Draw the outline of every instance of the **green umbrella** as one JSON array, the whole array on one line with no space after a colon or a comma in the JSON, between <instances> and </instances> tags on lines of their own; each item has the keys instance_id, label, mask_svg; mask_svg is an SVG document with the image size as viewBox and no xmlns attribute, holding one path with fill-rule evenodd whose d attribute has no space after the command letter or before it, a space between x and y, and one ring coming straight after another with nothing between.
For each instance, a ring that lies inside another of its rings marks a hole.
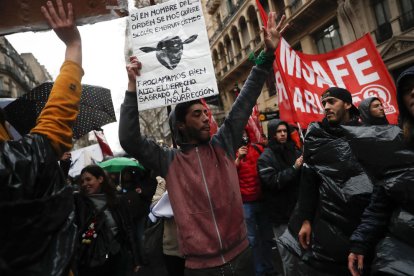
<instances>
[{"instance_id":1,"label":"green umbrella","mask_svg":"<svg viewBox=\"0 0 414 276\"><path fill-rule=\"evenodd\" d=\"M100 163L98 163L99 166L108 172L112 173L115 172L121 172L124 168L129 167L136 167L144 171L144 167L137 161L129 158L123 157L116 157Z\"/></svg>"}]
</instances>

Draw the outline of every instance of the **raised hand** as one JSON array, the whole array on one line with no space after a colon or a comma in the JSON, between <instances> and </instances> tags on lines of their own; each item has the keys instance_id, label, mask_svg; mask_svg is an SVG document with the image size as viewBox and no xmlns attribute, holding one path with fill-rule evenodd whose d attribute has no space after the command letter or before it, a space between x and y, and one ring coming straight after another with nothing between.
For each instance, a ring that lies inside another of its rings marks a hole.
<instances>
[{"instance_id":1,"label":"raised hand","mask_svg":"<svg viewBox=\"0 0 414 276\"><path fill-rule=\"evenodd\" d=\"M46 7L44 6L41 7L41 11L43 14L49 25L60 39L67 47L66 54L66 60L71 60L81 65L82 60L81 49L81 39L79 31L76 25L74 17L72 4L70 3L67 4L67 13L61 0L56 0L56 9L52 1L48 1Z\"/></svg>"},{"instance_id":2,"label":"raised hand","mask_svg":"<svg viewBox=\"0 0 414 276\"><path fill-rule=\"evenodd\" d=\"M136 56L132 56L129 58L130 62L131 63L127 64L126 68L128 76L128 91L133 92L137 91L136 90L136 77L139 76L140 76L140 72L142 68L142 64L138 59Z\"/></svg>"},{"instance_id":3,"label":"raised hand","mask_svg":"<svg viewBox=\"0 0 414 276\"><path fill-rule=\"evenodd\" d=\"M271 53L269 52L274 52L280 40L281 35L288 25L289 24L285 24L285 19L286 19L285 15L283 15L279 22L276 24L276 13L274 12L270 12L268 16L268 18L267 27L262 27L264 34L265 51Z\"/></svg>"}]
</instances>

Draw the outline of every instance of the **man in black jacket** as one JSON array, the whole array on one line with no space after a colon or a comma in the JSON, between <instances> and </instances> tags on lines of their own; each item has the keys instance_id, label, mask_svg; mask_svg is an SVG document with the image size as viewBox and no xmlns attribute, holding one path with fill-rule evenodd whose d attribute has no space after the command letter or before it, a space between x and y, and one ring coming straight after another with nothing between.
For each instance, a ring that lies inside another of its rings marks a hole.
<instances>
[{"instance_id":1,"label":"man in black jacket","mask_svg":"<svg viewBox=\"0 0 414 276\"><path fill-rule=\"evenodd\" d=\"M299 215L302 221L302 226L299 232L299 242L306 251L302 257L306 264L311 266L317 273L325 273L329 275L348 275L346 260L348 253L349 244L348 240L353 230L357 227L361 215L364 209L368 204L372 189L372 183L354 156L350 148L349 142L345 139L343 126L359 126L358 110L352 103L352 97L349 91L336 87L332 87L323 93L321 101L325 111L325 117L322 122L310 124L305 138L304 149L304 158L298 203Z\"/></svg>"},{"instance_id":2,"label":"man in black jacket","mask_svg":"<svg viewBox=\"0 0 414 276\"><path fill-rule=\"evenodd\" d=\"M269 142L268 146L261 155L258 161L258 170L262 186L265 203L265 208L269 215L274 228L276 239L280 236L286 228L289 219L292 211L296 203L299 184L299 173L302 166L303 160L301 153L296 147L290 136L289 125L285 122L275 118L268 123L268 132Z\"/></svg>"},{"instance_id":3,"label":"man in black jacket","mask_svg":"<svg viewBox=\"0 0 414 276\"><path fill-rule=\"evenodd\" d=\"M298 193L300 172L303 162L303 158L300 151L296 148L295 144L291 139L289 127L287 123L278 119L270 120L267 127L269 140L268 145L260 156L257 163L257 167L261 182L265 208L264 211L267 212L272 224L275 238L279 238L285 230L291 214L296 203ZM281 260L277 257L277 266L282 266Z\"/></svg>"},{"instance_id":4,"label":"man in black jacket","mask_svg":"<svg viewBox=\"0 0 414 276\"><path fill-rule=\"evenodd\" d=\"M369 132L360 136L359 147L363 148L370 152L380 148L381 153L376 156L375 161L371 161L369 157L365 158L365 163L372 162L372 166L366 166L371 173L380 181L376 186L369 205L365 210L361 219L361 223L351 236L350 254L348 258L348 267L353 276L358 276L366 272L367 256L371 250L375 249L375 257L372 267L372 275L412 275L414 268L414 188L414 145L413 141L414 103L414 67L410 67L401 74L397 81L397 97L400 114L400 120L404 129L404 140L402 134L397 126L382 127L377 129L382 134L379 143L367 139Z\"/></svg>"}]
</instances>

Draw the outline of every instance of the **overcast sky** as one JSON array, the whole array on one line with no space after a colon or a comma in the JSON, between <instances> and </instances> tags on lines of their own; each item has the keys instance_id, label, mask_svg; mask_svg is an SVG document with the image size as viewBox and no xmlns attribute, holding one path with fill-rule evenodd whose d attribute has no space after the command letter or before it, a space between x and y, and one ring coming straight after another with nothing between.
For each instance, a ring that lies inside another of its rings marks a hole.
<instances>
[{"instance_id":1,"label":"overcast sky","mask_svg":"<svg viewBox=\"0 0 414 276\"><path fill-rule=\"evenodd\" d=\"M117 118L119 120L119 109L124 97L124 93L127 87L127 79L125 69L124 51L126 18L118 19L79 27L82 39L83 49L83 66L85 73L81 83L103 86L111 90L112 97ZM30 52L36 57L40 64L45 66L54 79L58 76L59 70L64 58L65 47L52 31L34 33L32 32L21 33L5 36L13 46L20 54ZM118 123L113 123L104 127L105 134L109 144L114 152L122 151L118 139Z\"/></svg>"}]
</instances>

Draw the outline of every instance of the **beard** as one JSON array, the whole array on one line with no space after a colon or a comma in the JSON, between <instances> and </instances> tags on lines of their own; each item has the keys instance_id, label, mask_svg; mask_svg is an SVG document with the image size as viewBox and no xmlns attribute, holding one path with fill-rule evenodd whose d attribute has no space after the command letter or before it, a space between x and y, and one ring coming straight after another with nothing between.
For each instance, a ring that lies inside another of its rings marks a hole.
<instances>
[{"instance_id":1,"label":"beard","mask_svg":"<svg viewBox=\"0 0 414 276\"><path fill-rule=\"evenodd\" d=\"M339 124L343 123L347 113L345 112L347 112L345 108L342 108L335 112L334 113L334 118L330 119L327 118L328 121L330 125L334 126L338 126Z\"/></svg>"},{"instance_id":2,"label":"beard","mask_svg":"<svg viewBox=\"0 0 414 276\"><path fill-rule=\"evenodd\" d=\"M186 134L187 141L197 141L197 143L205 143L210 141L210 135L209 131L208 134L204 131L199 130L201 129L192 128L194 127L190 127L188 128L187 129L187 136Z\"/></svg>"}]
</instances>

